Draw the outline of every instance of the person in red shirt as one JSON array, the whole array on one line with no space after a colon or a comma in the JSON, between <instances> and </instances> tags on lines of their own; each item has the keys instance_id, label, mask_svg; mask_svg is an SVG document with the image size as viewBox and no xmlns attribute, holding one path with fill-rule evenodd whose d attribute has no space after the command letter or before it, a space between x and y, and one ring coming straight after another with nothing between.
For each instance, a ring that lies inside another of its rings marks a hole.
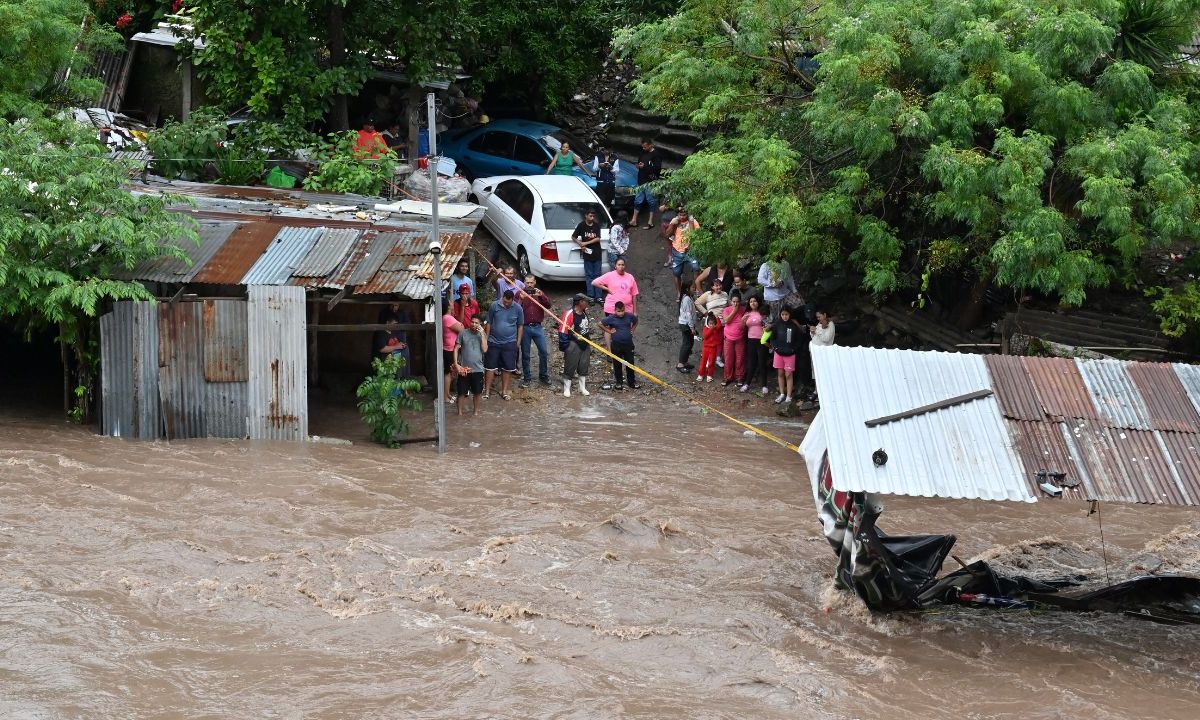
<instances>
[{"instance_id":1,"label":"person in red shirt","mask_svg":"<svg viewBox=\"0 0 1200 720\"><path fill-rule=\"evenodd\" d=\"M451 310L451 316L465 327L469 327L471 318L480 313L480 308L477 301L471 297L471 286L465 283L459 286L459 298L453 302Z\"/></svg>"},{"instance_id":2,"label":"person in red shirt","mask_svg":"<svg viewBox=\"0 0 1200 720\"><path fill-rule=\"evenodd\" d=\"M364 124L358 135L355 147L355 154L361 158L378 159L389 152L389 148L383 135L375 130L373 122L368 120Z\"/></svg>"},{"instance_id":3,"label":"person in red shirt","mask_svg":"<svg viewBox=\"0 0 1200 720\"><path fill-rule=\"evenodd\" d=\"M535 345L538 351L539 381L546 386L550 385L548 350L543 325L547 309L552 307L551 299L537 286L537 280L532 274L525 277L524 286L518 293L519 302L524 312L524 330L521 341L522 379L518 386L525 389L532 383L531 360L531 345Z\"/></svg>"},{"instance_id":4,"label":"person in red shirt","mask_svg":"<svg viewBox=\"0 0 1200 720\"><path fill-rule=\"evenodd\" d=\"M713 382L716 357L720 354L724 341L723 327L721 322L712 314L706 316L705 325L703 332L702 349L700 364L698 368L697 382Z\"/></svg>"}]
</instances>

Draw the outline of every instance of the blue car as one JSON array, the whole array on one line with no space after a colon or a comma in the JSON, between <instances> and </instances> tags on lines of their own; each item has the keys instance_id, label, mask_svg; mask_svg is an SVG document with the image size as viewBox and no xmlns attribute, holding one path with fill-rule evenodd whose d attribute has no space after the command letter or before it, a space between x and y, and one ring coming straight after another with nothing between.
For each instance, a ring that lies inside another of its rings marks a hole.
<instances>
[{"instance_id":1,"label":"blue car","mask_svg":"<svg viewBox=\"0 0 1200 720\"><path fill-rule=\"evenodd\" d=\"M461 173L468 179L505 175L536 175L545 173L552 156L564 141L569 143L573 151L589 170L595 154L584 142L567 131L553 125L532 121L512 119L500 119L473 128L449 130L438 135L438 150L441 155L455 160ZM614 207L631 207L636 190L637 172L635 162L622 157L619 162ZM594 189L597 181L576 167L573 173Z\"/></svg>"}]
</instances>

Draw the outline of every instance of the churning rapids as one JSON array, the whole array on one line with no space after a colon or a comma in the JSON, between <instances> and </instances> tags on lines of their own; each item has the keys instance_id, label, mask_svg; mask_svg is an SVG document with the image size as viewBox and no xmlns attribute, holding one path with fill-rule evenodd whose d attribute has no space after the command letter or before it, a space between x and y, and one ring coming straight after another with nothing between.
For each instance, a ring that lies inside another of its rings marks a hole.
<instances>
[{"instance_id":1,"label":"churning rapids","mask_svg":"<svg viewBox=\"0 0 1200 720\"><path fill-rule=\"evenodd\" d=\"M830 588L835 558L821 534L800 458L667 399L596 396L547 402L537 413L519 403L488 403L485 418L452 421L450 453L440 458L430 449L205 441L138 443L106 438L57 423L0 415L0 718L1064 718L1200 718L1200 629L1157 625L1121 616L944 608L934 612L872 616L853 598ZM1031 505L892 499L881 523L889 532L955 532L961 559L979 556L1019 572L1104 578L1097 526L1084 507L1046 501ZM1200 521L1187 509L1106 505L1103 518L1113 579L1151 569L1200 572ZM797 442L798 425L770 426Z\"/></svg>"}]
</instances>

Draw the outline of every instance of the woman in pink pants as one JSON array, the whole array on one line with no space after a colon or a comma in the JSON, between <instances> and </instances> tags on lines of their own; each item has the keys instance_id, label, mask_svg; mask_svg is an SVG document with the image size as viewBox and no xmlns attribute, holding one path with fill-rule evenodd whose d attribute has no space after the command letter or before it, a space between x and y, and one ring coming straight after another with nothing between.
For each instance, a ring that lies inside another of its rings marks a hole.
<instances>
[{"instance_id":1,"label":"woman in pink pants","mask_svg":"<svg viewBox=\"0 0 1200 720\"><path fill-rule=\"evenodd\" d=\"M731 382L735 382L739 385L744 384L746 349L745 345L746 327L742 322L745 311L741 304L741 297L733 294L729 299L729 305L723 310L724 330L724 380L723 385L728 386Z\"/></svg>"}]
</instances>

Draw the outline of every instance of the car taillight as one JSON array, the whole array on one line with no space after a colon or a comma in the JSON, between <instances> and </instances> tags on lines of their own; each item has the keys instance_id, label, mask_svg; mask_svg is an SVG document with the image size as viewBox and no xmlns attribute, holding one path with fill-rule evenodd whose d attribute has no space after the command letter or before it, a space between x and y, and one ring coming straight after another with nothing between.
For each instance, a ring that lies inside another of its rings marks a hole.
<instances>
[{"instance_id":1,"label":"car taillight","mask_svg":"<svg viewBox=\"0 0 1200 720\"><path fill-rule=\"evenodd\" d=\"M559 261L559 256L556 243L552 241L541 244L540 255L541 260L548 261Z\"/></svg>"}]
</instances>

